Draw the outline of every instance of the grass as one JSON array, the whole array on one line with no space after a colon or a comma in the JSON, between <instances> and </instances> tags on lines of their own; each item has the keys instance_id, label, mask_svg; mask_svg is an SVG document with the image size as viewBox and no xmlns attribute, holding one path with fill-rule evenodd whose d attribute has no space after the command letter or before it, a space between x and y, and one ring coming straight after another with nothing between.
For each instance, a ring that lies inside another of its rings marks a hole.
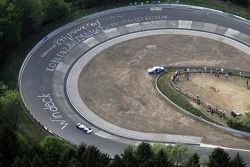
<instances>
[{"instance_id":1,"label":"grass","mask_svg":"<svg viewBox=\"0 0 250 167\"><path fill-rule=\"evenodd\" d=\"M201 111L193 107L190 103L185 96L176 91L171 88L170 83L171 73L167 73L169 74L165 74L160 77L157 84L161 92L166 96L172 101L179 106L189 112L197 116L209 121L214 122L213 120L209 118Z\"/></svg>"},{"instance_id":2,"label":"grass","mask_svg":"<svg viewBox=\"0 0 250 167\"><path fill-rule=\"evenodd\" d=\"M24 134L26 138L27 138L30 143L38 143L42 141L45 137L49 135L49 133L38 125L38 123L29 115L27 110L23 107L20 113L19 111L18 126L18 131L19 131L23 134Z\"/></svg>"},{"instance_id":3,"label":"grass","mask_svg":"<svg viewBox=\"0 0 250 167\"><path fill-rule=\"evenodd\" d=\"M11 54L6 58L4 62L0 67L0 80L5 82L9 89L17 89L17 84L18 74L22 63L28 53L40 39L57 28L71 21L96 12L116 7L122 6L124 4L108 4L103 6L97 7L91 9L87 9L79 10L73 13L68 17L45 26L41 28L39 32L32 34L21 43L15 50L11 51ZM235 4L223 2L219 0L179 0L180 3L191 5L209 7L207 8L212 8L235 14L250 19L250 13L248 9L234 5ZM37 124L35 120L31 119L24 106L23 109L20 113L20 120L18 125L19 129L28 139L32 139L36 142L38 142L48 134ZM196 109L191 109L187 102L183 101L183 96L180 101L181 105L187 108L190 108L192 112L203 117L205 116L202 114ZM167 2L172 3L177 1L175 0L166 0L161 2ZM182 96L180 95L176 96L171 97L173 98L178 98ZM172 92L169 88L167 91ZM166 89L165 87L162 89Z\"/></svg>"}]
</instances>

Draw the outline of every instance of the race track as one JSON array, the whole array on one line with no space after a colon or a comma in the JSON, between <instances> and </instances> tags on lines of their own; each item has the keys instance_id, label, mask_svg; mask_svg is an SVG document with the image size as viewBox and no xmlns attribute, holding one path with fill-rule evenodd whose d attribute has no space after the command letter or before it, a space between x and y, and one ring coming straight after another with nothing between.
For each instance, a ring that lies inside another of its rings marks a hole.
<instances>
[{"instance_id":1,"label":"race track","mask_svg":"<svg viewBox=\"0 0 250 167\"><path fill-rule=\"evenodd\" d=\"M196 7L180 5L155 4L151 5L130 6L110 10L91 15L72 22L52 32L45 37L34 47L25 60L20 71L19 78L19 87L23 100L31 115L47 130L51 133L61 137L70 142L77 145L83 142L90 145L95 145L102 151L106 152L111 155L122 152L125 147L129 144L137 144L142 141L155 141L175 143L177 142L195 145L192 148L206 154L212 150L206 146L200 146L201 137L197 136L185 136L161 134L148 134L132 131L114 126L109 123L104 121L93 114L84 103L77 98L77 74L97 53L101 51L103 46L112 45L128 38L136 38L140 33L145 36L156 33L169 33L173 31L181 33L190 31L197 32L206 36L216 36L216 39L226 43L230 41L246 52L250 54L250 23L246 20L233 15L214 10ZM87 135L78 130L75 126L77 122L82 122L93 127L93 134ZM239 150L249 164L250 151L244 150ZM231 150L231 154L235 154L235 150Z\"/></svg>"}]
</instances>

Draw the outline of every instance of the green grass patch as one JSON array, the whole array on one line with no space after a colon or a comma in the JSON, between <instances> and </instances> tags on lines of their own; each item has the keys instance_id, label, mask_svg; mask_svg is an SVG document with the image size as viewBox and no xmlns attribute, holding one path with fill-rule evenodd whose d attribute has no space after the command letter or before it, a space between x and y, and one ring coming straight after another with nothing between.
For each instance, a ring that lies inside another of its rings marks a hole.
<instances>
[{"instance_id":1,"label":"green grass patch","mask_svg":"<svg viewBox=\"0 0 250 167\"><path fill-rule=\"evenodd\" d=\"M21 109L20 109L17 127L20 132L27 138L30 143L38 143L42 141L45 137L49 135L49 133L44 129L29 115L27 110L26 110L23 105Z\"/></svg>"},{"instance_id":2,"label":"green grass patch","mask_svg":"<svg viewBox=\"0 0 250 167\"><path fill-rule=\"evenodd\" d=\"M189 112L195 115L211 122L215 122L213 120L209 118L201 111L193 107L187 99L187 97L176 91L171 88L170 81L171 77L171 73L167 73L169 74L165 74L160 77L157 84L158 84L158 87L162 93L166 96L172 101L179 106Z\"/></svg>"},{"instance_id":3,"label":"green grass patch","mask_svg":"<svg viewBox=\"0 0 250 167\"><path fill-rule=\"evenodd\" d=\"M0 125L4 127L5 126L11 127L11 129L16 130L20 133L23 134L27 140L28 138L30 143L36 143L41 141L48 133L40 127L38 123L35 122L35 120L31 119L22 102L19 92L15 90L8 90L4 92L4 93L0 95Z\"/></svg>"}]
</instances>

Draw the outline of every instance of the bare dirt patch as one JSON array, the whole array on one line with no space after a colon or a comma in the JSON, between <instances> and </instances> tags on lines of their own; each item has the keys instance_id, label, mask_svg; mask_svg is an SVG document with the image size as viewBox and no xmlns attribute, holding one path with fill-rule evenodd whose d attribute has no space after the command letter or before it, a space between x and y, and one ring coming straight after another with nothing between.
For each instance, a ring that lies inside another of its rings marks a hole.
<instances>
[{"instance_id":1,"label":"bare dirt patch","mask_svg":"<svg viewBox=\"0 0 250 167\"><path fill-rule=\"evenodd\" d=\"M79 79L79 89L82 99L92 111L104 119L116 125L129 129L146 132L164 133L202 136L205 143L244 148L250 148L250 142L246 140L224 134L212 128L182 114L161 98L155 88L154 82L155 78L147 74L147 69L155 65L194 65L215 66L245 70L250 70L250 56L249 56L233 47L227 45L213 40L197 37L181 35L161 35L135 39L124 42L113 46L107 49L93 59L83 70Z\"/></svg>"},{"instance_id":2,"label":"bare dirt patch","mask_svg":"<svg viewBox=\"0 0 250 167\"><path fill-rule=\"evenodd\" d=\"M218 78L216 77L212 74L191 74L189 80L185 80L183 76L181 77L181 81L177 83L179 85L187 91L194 95L198 95L203 99L208 102L212 103L228 112L235 110L242 113L249 112L250 110L250 89L248 89L246 83L246 79L238 77L233 76L229 76L228 79L223 75L222 75Z\"/></svg>"}]
</instances>

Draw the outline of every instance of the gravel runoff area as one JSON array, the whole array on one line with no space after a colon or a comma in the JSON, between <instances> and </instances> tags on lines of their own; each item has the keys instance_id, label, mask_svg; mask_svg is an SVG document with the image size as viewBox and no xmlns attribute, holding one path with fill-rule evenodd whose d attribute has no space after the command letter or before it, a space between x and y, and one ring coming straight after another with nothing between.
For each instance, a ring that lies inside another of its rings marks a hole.
<instances>
[{"instance_id":1,"label":"gravel runoff area","mask_svg":"<svg viewBox=\"0 0 250 167\"><path fill-rule=\"evenodd\" d=\"M250 71L250 56L233 47L217 41L200 37L196 37L184 35L162 35L160 36L153 36L140 38L131 40L117 44L105 50L94 58L83 70L78 81L80 94L82 99L91 110L96 114L107 121L121 127L133 130L145 132L164 133L198 136L204 137L202 143L206 143L230 147L250 149L250 141L225 134L184 115L166 102L157 92L154 85L155 77L151 76L147 74L147 68L160 64L169 65L214 66L241 70Z\"/></svg>"}]
</instances>

